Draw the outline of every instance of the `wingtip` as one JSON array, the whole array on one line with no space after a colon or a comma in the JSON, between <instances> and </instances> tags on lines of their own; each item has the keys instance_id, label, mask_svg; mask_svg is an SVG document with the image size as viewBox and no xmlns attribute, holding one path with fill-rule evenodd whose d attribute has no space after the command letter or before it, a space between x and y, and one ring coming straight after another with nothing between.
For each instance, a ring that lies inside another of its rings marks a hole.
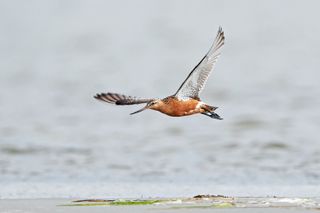
<instances>
[{"instance_id":1,"label":"wingtip","mask_svg":"<svg viewBox=\"0 0 320 213\"><path fill-rule=\"evenodd\" d=\"M219 26L219 28L216 39L220 39L219 40L221 44L219 45L224 45L225 39L224 31L223 30L221 26Z\"/></svg>"},{"instance_id":2,"label":"wingtip","mask_svg":"<svg viewBox=\"0 0 320 213\"><path fill-rule=\"evenodd\" d=\"M221 26L220 24L218 31L218 34L221 34L224 39L224 31Z\"/></svg>"},{"instance_id":3,"label":"wingtip","mask_svg":"<svg viewBox=\"0 0 320 213\"><path fill-rule=\"evenodd\" d=\"M101 99L101 94L97 93L97 94L92 97L96 99Z\"/></svg>"}]
</instances>

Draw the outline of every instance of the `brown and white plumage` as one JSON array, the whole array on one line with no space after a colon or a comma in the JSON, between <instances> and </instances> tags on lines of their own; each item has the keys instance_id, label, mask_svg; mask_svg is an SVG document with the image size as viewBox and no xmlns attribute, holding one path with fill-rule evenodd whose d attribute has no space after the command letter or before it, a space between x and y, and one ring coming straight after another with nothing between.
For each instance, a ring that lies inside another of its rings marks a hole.
<instances>
[{"instance_id":1,"label":"brown and white plumage","mask_svg":"<svg viewBox=\"0 0 320 213\"><path fill-rule=\"evenodd\" d=\"M135 97L129 96L124 95L116 93L101 93L99 94L95 94L97 95L93 97L99 100L104 101L108 103L119 105L130 105L147 103L155 99L143 99Z\"/></svg>"},{"instance_id":2,"label":"brown and white plumage","mask_svg":"<svg viewBox=\"0 0 320 213\"><path fill-rule=\"evenodd\" d=\"M197 98L199 97L199 94L205 85L205 84L219 57L221 53L221 50L224 44L225 37L221 27L219 29L216 37L213 44L208 52L191 72L179 88L175 95L178 99L182 99Z\"/></svg>"},{"instance_id":3,"label":"brown and white plumage","mask_svg":"<svg viewBox=\"0 0 320 213\"><path fill-rule=\"evenodd\" d=\"M114 93L102 93L98 94L93 98L109 103L119 105L129 105L146 103L146 106L139 110L130 114L134 114L142 111L146 109L150 109L158 111L170 116L176 116L174 117L185 116L200 113L216 119L222 119L219 115L214 112L218 107L211 106L201 101L199 95L216 63L218 58L221 54L221 50L224 44L225 37L221 27L220 27L217 35L211 47L208 52L191 72L181 85L175 94L162 99L145 99Z\"/></svg>"}]
</instances>

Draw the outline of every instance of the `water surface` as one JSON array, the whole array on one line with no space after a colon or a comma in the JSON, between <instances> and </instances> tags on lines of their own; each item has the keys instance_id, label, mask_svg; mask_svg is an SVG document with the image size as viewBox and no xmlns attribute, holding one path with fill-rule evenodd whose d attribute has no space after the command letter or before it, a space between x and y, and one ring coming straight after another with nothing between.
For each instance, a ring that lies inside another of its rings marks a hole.
<instances>
[{"instance_id":1,"label":"water surface","mask_svg":"<svg viewBox=\"0 0 320 213\"><path fill-rule=\"evenodd\" d=\"M48 1L19 2L11 1L1 3L0 72L0 174L1 198L92 196L149 196L192 195L202 193L222 193L230 195L308 195L319 196L320 170L320 155L319 136L320 122L319 47L320 27L317 1L259 1L151 1L141 0L137 1L70 1L66 2ZM225 29L226 43L223 53L202 94L203 101L219 107L218 112L224 121L213 120L203 115L180 118L167 117L157 112L147 111L133 116L129 116L139 107L118 107L105 105L92 98L97 92L110 91L143 97L163 97L173 94L187 75L203 56L210 46L220 25Z\"/></svg>"}]
</instances>

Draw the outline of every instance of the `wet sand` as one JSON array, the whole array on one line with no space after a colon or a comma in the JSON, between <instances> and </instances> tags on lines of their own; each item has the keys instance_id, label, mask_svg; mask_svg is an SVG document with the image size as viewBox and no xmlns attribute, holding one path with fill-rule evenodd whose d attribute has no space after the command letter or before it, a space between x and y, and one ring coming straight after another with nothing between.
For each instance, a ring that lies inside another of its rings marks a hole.
<instances>
[{"instance_id":1,"label":"wet sand","mask_svg":"<svg viewBox=\"0 0 320 213\"><path fill-rule=\"evenodd\" d=\"M10 199L0 200L0 212L72 212L89 212L93 213L106 212L148 212L152 211L163 212L242 212L255 212L259 213L270 212L319 212L320 206L319 199L313 198L250 198L239 197L237 198L219 197L203 198L186 198L160 199L159 201L149 205L133 205L131 204L126 205L118 204L124 201L122 200L118 200L116 205L110 204L110 201L102 202L94 201L96 202L72 202L76 199ZM137 202L138 200L133 201Z\"/></svg>"}]
</instances>

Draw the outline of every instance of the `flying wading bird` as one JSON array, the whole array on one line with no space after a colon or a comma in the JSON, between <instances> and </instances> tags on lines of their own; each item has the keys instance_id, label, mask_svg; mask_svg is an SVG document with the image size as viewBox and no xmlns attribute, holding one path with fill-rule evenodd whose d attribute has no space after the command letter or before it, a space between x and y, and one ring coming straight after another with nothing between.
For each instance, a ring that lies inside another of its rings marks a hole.
<instances>
[{"instance_id":1,"label":"flying wading bird","mask_svg":"<svg viewBox=\"0 0 320 213\"><path fill-rule=\"evenodd\" d=\"M218 107L211 106L201 101L199 97L199 94L203 88L221 53L221 50L224 44L225 37L221 27L220 27L212 46L208 52L190 73L181 85L175 94L162 99L145 99L114 93L104 93L96 94L94 98L111 104L122 105L147 104L143 108L135 112L131 113L131 115L141 112L147 109L150 109L158 111L167 115L177 117L190 115L200 113L215 119L223 120L220 116L214 112Z\"/></svg>"}]
</instances>

